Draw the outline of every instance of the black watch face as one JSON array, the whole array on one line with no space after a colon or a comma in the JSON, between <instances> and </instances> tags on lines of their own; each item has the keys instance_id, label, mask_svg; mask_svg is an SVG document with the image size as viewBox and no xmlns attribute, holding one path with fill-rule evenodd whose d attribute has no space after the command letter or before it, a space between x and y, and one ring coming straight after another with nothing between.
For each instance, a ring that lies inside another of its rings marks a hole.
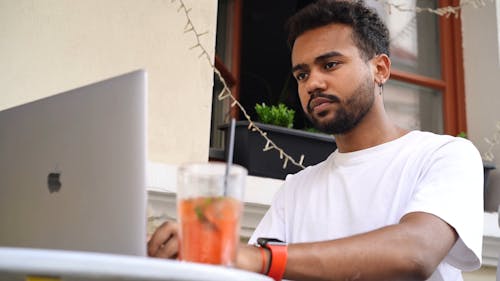
<instances>
[{"instance_id":1,"label":"black watch face","mask_svg":"<svg viewBox=\"0 0 500 281\"><path fill-rule=\"evenodd\" d=\"M285 245L286 243L278 239L274 238L269 238L261 237L257 239L257 243L262 247L264 247L269 244L270 245Z\"/></svg>"}]
</instances>

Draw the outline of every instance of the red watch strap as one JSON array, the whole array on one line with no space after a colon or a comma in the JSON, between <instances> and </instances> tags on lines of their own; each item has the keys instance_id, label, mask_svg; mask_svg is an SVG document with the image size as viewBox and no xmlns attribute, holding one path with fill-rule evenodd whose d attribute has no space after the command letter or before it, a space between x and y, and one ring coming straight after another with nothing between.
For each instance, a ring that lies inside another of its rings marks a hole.
<instances>
[{"instance_id":1,"label":"red watch strap","mask_svg":"<svg viewBox=\"0 0 500 281\"><path fill-rule=\"evenodd\" d=\"M267 275L277 281L282 279L285 271L287 260L287 245L277 245L267 244L266 246L270 249L271 253L270 265L269 270Z\"/></svg>"}]
</instances>

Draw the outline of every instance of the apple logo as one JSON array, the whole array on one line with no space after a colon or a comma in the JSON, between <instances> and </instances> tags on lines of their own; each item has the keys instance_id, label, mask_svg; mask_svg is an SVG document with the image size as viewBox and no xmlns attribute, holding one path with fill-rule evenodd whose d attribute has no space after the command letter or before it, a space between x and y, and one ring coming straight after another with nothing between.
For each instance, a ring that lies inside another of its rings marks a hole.
<instances>
[{"instance_id":1,"label":"apple logo","mask_svg":"<svg viewBox=\"0 0 500 281\"><path fill-rule=\"evenodd\" d=\"M48 181L48 188L50 193L58 192L60 189L61 188L60 173L49 173L47 183Z\"/></svg>"}]
</instances>

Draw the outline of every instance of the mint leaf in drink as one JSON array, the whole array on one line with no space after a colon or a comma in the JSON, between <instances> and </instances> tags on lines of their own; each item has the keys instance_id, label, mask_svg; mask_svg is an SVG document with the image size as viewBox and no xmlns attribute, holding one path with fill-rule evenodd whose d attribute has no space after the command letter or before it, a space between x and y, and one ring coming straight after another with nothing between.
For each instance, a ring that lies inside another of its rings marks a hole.
<instances>
[{"instance_id":1,"label":"mint leaf in drink","mask_svg":"<svg viewBox=\"0 0 500 281\"><path fill-rule=\"evenodd\" d=\"M208 219L206 214L204 213L206 212L209 205L213 203L214 199L215 198L209 197L207 197L202 204L197 205L194 207L194 211L199 221L213 230L217 231L219 230L216 224Z\"/></svg>"},{"instance_id":2,"label":"mint leaf in drink","mask_svg":"<svg viewBox=\"0 0 500 281\"><path fill-rule=\"evenodd\" d=\"M196 215L198 219L198 220L202 221L202 222L206 220L206 219L203 212L202 207L200 205L196 205L198 206L195 206L194 210Z\"/></svg>"}]
</instances>

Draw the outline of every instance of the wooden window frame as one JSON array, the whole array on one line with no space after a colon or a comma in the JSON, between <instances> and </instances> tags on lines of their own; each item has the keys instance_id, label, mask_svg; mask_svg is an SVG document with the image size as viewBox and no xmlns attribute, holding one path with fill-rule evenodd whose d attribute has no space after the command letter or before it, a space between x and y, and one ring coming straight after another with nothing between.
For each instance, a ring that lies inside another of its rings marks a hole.
<instances>
[{"instance_id":1,"label":"wooden window frame","mask_svg":"<svg viewBox=\"0 0 500 281\"><path fill-rule=\"evenodd\" d=\"M441 75L442 79L435 79L421 75L402 71L395 69L391 69L391 79L397 80L438 90L442 92L443 102L443 112L444 134L457 135L458 133L467 131L466 116L464 78L461 21L460 16L456 17L452 15L448 17L444 16L439 16L439 29L441 56ZM452 6L460 6L459 0L439 0L439 7Z\"/></svg>"},{"instance_id":2,"label":"wooden window frame","mask_svg":"<svg viewBox=\"0 0 500 281\"><path fill-rule=\"evenodd\" d=\"M231 48L231 65L229 66L225 64L221 58L215 55L215 66L220 72L222 77L227 83L230 88L232 94L235 99L239 100L240 87L241 59L241 47L242 25L242 16L243 0L234 0L232 12L233 13L232 22L233 27L231 37L232 37ZM232 117L238 119L239 113L239 108L235 106L231 108L230 115Z\"/></svg>"}]
</instances>

